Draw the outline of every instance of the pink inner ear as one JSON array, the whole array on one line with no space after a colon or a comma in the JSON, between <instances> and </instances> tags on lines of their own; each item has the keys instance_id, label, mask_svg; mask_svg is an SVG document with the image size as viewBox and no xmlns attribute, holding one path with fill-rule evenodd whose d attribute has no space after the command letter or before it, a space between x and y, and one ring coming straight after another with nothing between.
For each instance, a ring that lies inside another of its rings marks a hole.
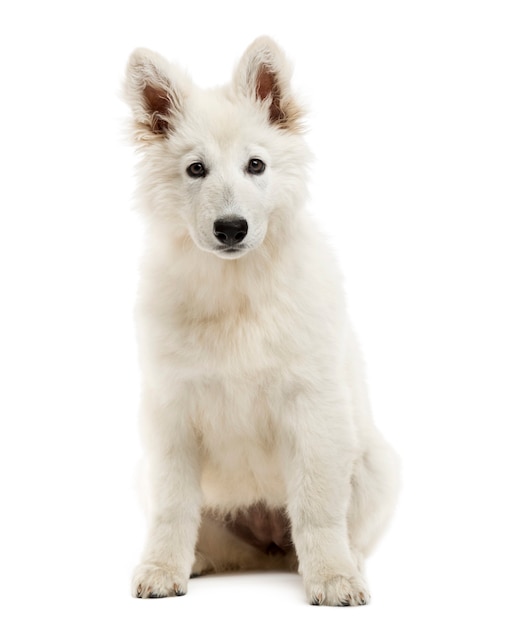
<instances>
[{"instance_id":1,"label":"pink inner ear","mask_svg":"<svg viewBox=\"0 0 511 626\"><path fill-rule=\"evenodd\" d=\"M262 65L257 77L256 92L257 98L261 100L265 100L268 96L272 94L275 82L275 76L270 70L268 66Z\"/></svg>"},{"instance_id":2,"label":"pink inner ear","mask_svg":"<svg viewBox=\"0 0 511 626\"><path fill-rule=\"evenodd\" d=\"M170 102L168 93L163 89L148 84L144 87L143 94L146 102L147 108L151 114L152 120L151 124L153 132L158 133L164 133L168 130L169 126L167 118L170 111Z\"/></svg>"},{"instance_id":3,"label":"pink inner ear","mask_svg":"<svg viewBox=\"0 0 511 626\"><path fill-rule=\"evenodd\" d=\"M275 73L266 65L262 65L257 76L256 87L256 97L263 101L269 98L271 98L269 112L270 121L276 123L284 123L286 117L284 112L281 108L281 96L279 87Z\"/></svg>"}]
</instances>

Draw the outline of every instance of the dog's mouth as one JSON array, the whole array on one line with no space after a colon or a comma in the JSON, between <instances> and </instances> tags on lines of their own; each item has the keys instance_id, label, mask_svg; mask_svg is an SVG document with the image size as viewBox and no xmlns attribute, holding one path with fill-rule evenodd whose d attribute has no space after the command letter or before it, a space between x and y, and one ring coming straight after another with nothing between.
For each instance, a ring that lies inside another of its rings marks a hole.
<instances>
[{"instance_id":1,"label":"dog's mouth","mask_svg":"<svg viewBox=\"0 0 511 626\"><path fill-rule=\"evenodd\" d=\"M238 258L246 253L248 250L247 246L243 245L239 245L229 246L221 245L214 248L213 252L222 258Z\"/></svg>"}]
</instances>

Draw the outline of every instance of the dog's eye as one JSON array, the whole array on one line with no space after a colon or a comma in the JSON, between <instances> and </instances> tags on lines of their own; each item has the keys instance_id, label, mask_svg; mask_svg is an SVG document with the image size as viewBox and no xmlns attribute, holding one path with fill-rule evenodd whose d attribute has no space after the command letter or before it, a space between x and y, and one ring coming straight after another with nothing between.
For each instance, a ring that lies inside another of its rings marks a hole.
<instances>
[{"instance_id":1,"label":"dog's eye","mask_svg":"<svg viewBox=\"0 0 511 626\"><path fill-rule=\"evenodd\" d=\"M262 160L258 159L250 159L248 163L247 170L250 174L253 174L258 175L263 173L265 169L266 165L265 164Z\"/></svg>"},{"instance_id":2,"label":"dog's eye","mask_svg":"<svg viewBox=\"0 0 511 626\"><path fill-rule=\"evenodd\" d=\"M203 163L199 162L195 162L188 167L186 171L189 176L193 178L198 178L206 176L206 169Z\"/></svg>"}]
</instances>

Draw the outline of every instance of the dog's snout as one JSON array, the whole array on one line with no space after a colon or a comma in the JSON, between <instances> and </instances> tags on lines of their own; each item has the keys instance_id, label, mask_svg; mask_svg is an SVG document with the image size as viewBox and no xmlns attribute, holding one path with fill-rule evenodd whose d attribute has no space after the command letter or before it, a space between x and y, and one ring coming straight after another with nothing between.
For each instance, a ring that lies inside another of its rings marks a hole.
<instances>
[{"instance_id":1,"label":"dog's snout","mask_svg":"<svg viewBox=\"0 0 511 626\"><path fill-rule=\"evenodd\" d=\"M233 246L241 243L248 233L248 224L246 220L235 216L229 216L215 221L213 227L213 232L217 240L224 245L229 246Z\"/></svg>"}]
</instances>

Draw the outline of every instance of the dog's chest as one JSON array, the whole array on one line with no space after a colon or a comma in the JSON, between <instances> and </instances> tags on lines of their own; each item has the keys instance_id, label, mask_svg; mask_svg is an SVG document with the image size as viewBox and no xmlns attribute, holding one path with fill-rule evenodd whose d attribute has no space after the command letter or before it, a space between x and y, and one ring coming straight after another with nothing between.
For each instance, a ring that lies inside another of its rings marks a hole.
<instances>
[{"instance_id":1,"label":"dog's chest","mask_svg":"<svg viewBox=\"0 0 511 626\"><path fill-rule=\"evenodd\" d=\"M170 384L183 384L186 391L187 413L192 420L201 455L203 491L206 505L227 509L264 500L273 507L280 507L285 500L283 478L282 443L285 439L281 418L285 411L285 405L296 386L297 373L303 361L304 350L299 321L290 314L291 307L279 299L259 298L258 304L240 295L235 298L224 295L211 307L201 297L201 289L192 290L160 320L166 320L165 343L161 350L165 375Z\"/></svg>"},{"instance_id":2,"label":"dog's chest","mask_svg":"<svg viewBox=\"0 0 511 626\"><path fill-rule=\"evenodd\" d=\"M248 303L247 298L240 297L234 302L227 302L210 311L198 310L189 303L173 311L171 328L172 332L171 342L174 354L178 355L179 361L178 365L181 370L191 368L193 374L207 377L213 375L238 376L242 374L253 377L282 367L296 350L296 342L291 331L292 324L285 322L278 303L265 304L253 309Z\"/></svg>"},{"instance_id":3,"label":"dog's chest","mask_svg":"<svg viewBox=\"0 0 511 626\"><path fill-rule=\"evenodd\" d=\"M280 504L283 497L282 468L282 436L278 402L274 402L275 388L264 389L264 384L239 378L227 381L212 380L196 384L193 415L194 425L202 460L202 486L207 505L230 507L232 502L237 506L243 503L249 504L262 499Z\"/></svg>"}]
</instances>

